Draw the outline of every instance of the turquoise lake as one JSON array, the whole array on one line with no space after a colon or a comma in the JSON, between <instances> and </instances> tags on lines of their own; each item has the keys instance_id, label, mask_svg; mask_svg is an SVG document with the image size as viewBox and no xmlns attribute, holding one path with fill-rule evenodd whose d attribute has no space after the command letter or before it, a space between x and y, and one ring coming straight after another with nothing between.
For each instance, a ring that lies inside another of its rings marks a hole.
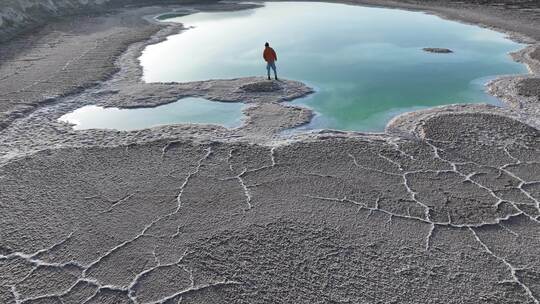
<instances>
[{"instance_id":1,"label":"turquoise lake","mask_svg":"<svg viewBox=\"0 0 540 304\"><path fill-rule=\"evenodd\" d=\"M171 18L166 21L182 23L191 29L169 37L166 41L146 47L140 59L143 70L143 80L147 82L186 82L213 79L226 79L266 74L266 65L262 58L263 45L267 40L278 54L277 68L280 77L302 81L317 90L315 94L292 103L313 109L317 114L311 123L303 128L369 131L382 131L389 120L401 113L441 105L457 103L499 103L485 92L485 83L499 75L528 73L526 67L513 61L507 53L521 49L525 46L507 39L504 34L479 27L446 20L424 13L399 10L324 3L284 2L268 2L261 8L232 12L211 12ZM232 111L225 111L221 102L209 103L204 122L222 124L223 120L239 122L242 115L233 103L224 105ZM158 124L173 123L174 117L168 111L184 111L176 122L199 122L202 114L188 109L161 108L153 114L164 117ZM435 54L422 51L427 47L450 48L453 54ZM120 115L116 120L128 119ZM108 128L116 128L113 122Z\"/></svg>"}]
</instances>

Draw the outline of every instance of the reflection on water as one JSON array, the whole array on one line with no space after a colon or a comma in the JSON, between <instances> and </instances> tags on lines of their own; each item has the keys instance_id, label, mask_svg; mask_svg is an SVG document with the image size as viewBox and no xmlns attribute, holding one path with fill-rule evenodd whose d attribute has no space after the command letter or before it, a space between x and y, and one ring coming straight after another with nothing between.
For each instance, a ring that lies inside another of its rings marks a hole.
<instances>
[{"instance_id":1,"label":"reflection on water","mask_svg":"<svg viewBox=\"0 0 540 304\"><path fill-rule=\"evenodd\" d=\"M60 121L74 124L74 129L78 130L91 129L101 129L134 130L153 127L161 125L184 123L209 124L216 124L231 128L241 126L242 112L243 104L237 103L227 103L210 101L200 98L185 98L176 102L152 108L123 109L115 108L105 108L91 105L83 107L61 117Z\"/></svg>"},{"instance_id":2,"label":"reflection on water","mask_svg":"<svg viewBox=\"0 0 540 304\"><path fill-rule=\"evenodd\" d=\"M317 88L317 94L293 103L307 105L320 114L310 127L370 131L380 131L394 115L414 109L454 103L495 102L477 82L495 75L525 73L526 67L511 60L507 53L524 47L505 38L503 34L478 27L445 20L427 14L398 10L352 6L340 4L291 2L279 3L270 2L263 8L234 12L222 12L202 13L170 19L194 27L161 43L147 47L141 58L145 82L191 81L224 78L232 78L265 74L265 65L261 58L264 42L269 41L278 53L278 72L283 77L303 81ZM454 54L434 54L421 51L425 47L439 47L452 49Z\"/></svg>"}]
</instances>

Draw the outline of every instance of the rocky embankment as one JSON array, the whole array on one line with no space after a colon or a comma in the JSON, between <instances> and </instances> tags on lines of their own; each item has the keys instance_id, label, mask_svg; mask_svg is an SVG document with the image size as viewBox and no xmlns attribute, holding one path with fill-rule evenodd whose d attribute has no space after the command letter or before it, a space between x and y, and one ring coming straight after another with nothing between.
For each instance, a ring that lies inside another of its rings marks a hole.
<instances>
[{"instance_id":1,"label":"rocky embankment","mask_svg":"<svg viewBox=\"0 0 540 304\"><path fill-rule=\"evenodd\" d=\"M453 53L453 51L449 49L443 48L423 48L423 51L431 53L435 53L446 54Z\"/></svg>"},{"instance_id":2,"label":"rocky embankment","mask_svg":"<svg viewBox=\"0 0 540 304\"><path fill-rule=\"evenodd\" d=\"M169 4L181 4L211 2L218 2L214 0L144 0L140 1L134 0L51 0L47 1L37 0L2 0L0 7L0 42L9 40L18 34L35 28L46 23L50 20L56 18L70 15L98 13L112 8L130 5Z\"/></svg>"}]
</instances>

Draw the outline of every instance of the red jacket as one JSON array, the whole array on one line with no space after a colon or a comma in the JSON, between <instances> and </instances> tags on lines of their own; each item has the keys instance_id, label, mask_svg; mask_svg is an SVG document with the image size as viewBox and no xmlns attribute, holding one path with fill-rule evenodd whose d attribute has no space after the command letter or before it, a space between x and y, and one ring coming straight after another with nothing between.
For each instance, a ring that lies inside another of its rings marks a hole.
<instances>
[{"instance_id":1,"label":"red jacket","mask_svg":"<svg viewBox=\"0 0 540 304\"><path fill-rule=\"evenodd\" d=\"M277 57L276 53L273 48L269 47L266 47L263 53L263 57L266 62L272 62L277 61Z\"/></svg>"}]
</instances>

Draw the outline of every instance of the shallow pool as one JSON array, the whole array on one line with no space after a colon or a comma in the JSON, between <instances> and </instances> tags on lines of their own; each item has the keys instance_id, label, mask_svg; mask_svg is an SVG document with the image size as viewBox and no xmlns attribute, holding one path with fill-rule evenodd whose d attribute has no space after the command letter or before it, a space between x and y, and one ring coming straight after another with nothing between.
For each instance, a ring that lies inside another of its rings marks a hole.
<instances>
[{"instance_id":1,"label":"shallow pool","mask_svg":"<svg viewBox=\"0 0 540 304\"><path fill-rule=\"evenodd\" d=\"M389 120L399 113L433 106L456 103L497 103L496 99L486 94L484 84L496 75L526 73L526 67L513 61L507 53L520 49L522 45L506 39L504 34L478 27L445 20L435 16L417 12L336 4L292 2L277 3L269 2L262 8L233 12L200 13L166 20L184 23L192 28L161 43L147 47L140 59L144 70L143 79L148 82L183 82L223 78L232 78L266 74L265 65L262 61L263 44L268 40L278 53L278 71L281 77L303 81L319 91L310 97L292 103L309 106L318 114L307 128L330 128L346 130L381 131ZM424 47L439 47L454 50L453 54L436 54L424 52Z\"/></svg>"},{"instance_id":2,"label":"shallow pool","mask_svg":"<svg viewBox=\"0 0 540 304\"><path fill-rule=\"evenodd\" d=\"M148 128L163 125L185 123L208 124L215 124L224 126L230 128L241 126L243 116L242 111L244 104L238 103L231 103L215 102L200 98L184 98L179 101L151 108L122 109L116 108L105 108L91 105L80 108L70 113L64 115L58 120L73 124L75 130L96 129L111 129L127 131Z\"/></svg>"}]
</instances>

